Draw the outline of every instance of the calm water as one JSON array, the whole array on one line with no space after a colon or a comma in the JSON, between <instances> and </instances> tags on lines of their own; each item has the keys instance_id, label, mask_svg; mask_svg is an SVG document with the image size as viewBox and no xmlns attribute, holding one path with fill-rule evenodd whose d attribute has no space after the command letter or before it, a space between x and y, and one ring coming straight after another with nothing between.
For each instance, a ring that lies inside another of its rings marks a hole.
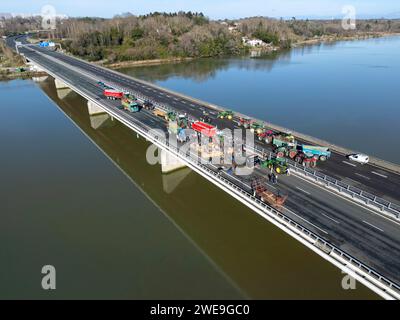
<instances>
[{"instance_id":1,"label":"calm water","mask_svg":"<svg viewBox=\"0 0 400 320\"><path fill-rule=\"evenodd\" d=\"M254 59L247 58L194 60L186 63L130 68L122 71L194 97L245 113L267 121L319 137L331 142L370 154L400 164L400 152L398 138L400 134L400 94L399 85L400 63L400 36L362 41L354 41L325 44L300 48L278 55Z\"/></svg>"},{"instance_id":2,"label":"calm water","mask_svg":"<svg viewBox=\"0 0 400 320\"><path fill-rule=\"evenodd\" d=\"M102 115L89 118L85 101L76 94L63 90L57 92L51 79L42 82L18 81L0 83L1 102L0 116L3 121L0 130L1 155L0 160L0 298L216 298L262 298L266 299L285 298L377 298L359 283L356 290L344 291L341 287L342 274L337 269L190 170L182 170L170 175L161 175L159 166L147 165L145 154L148 144L122 125ZM51 293L41 289L41 267L46 264L55 265L57 272L57 289Z\"/></svg>"}]
</instances>

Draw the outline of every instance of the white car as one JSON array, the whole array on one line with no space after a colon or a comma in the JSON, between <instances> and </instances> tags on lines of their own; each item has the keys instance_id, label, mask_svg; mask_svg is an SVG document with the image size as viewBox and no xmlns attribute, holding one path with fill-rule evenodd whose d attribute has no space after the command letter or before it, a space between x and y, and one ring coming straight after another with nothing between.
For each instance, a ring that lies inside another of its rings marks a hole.
<instances>
[{"instance_id":1,"label":"white car","mask_svg":"<svg viewBox=\"0 0 400 320\"><path fill-rule=\"evenodd\" d=\"M348 158L349 160L363 164L367 164L369 161L369 157L367 155L361 154L351 154L353 155L349 155Z\"/></svg>"}]
</instances>

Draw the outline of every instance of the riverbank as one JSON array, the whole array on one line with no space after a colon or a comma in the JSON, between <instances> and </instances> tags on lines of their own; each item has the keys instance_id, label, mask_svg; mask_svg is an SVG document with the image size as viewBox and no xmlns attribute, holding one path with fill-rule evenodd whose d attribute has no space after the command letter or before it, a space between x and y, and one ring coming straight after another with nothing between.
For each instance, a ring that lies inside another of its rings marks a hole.
<instances>
[{"instance_id":1,"label":"riverbank","mask_svg":"<svg viewBox=\"0 0 400 320\"><path fill-rule=\"evenodd\" d=\"M326 35L296 42L296 43L292 44L292 48L294 48L307 45L313 45L322 43L346 41L350 41L365 40L373 38L380 38L390 36L400 36L400 33L380 32L379 33L376 32L372 33L360 34L348 36Z\"/></svg>"},{"instance_id":2,"label":"riverbank","mask_svg":"<svg viewBox=\"0 0 400 320\"><path fill-rule=\"evenodd\" d=\"M0 81L14 80L17 79L26 79L34 77L38 77L47 76L48 74L44 72L34 71L16 72L12 72L8 71L0 70Z\"/></svg>"},{"instance_id":3,"label":"riverbank","mask_svg":"<svg viewBox=\"0 0 400 320\"><path fill-rule=\"evenodd\" d=\"M380 32L372 32L370 33L366 33L348 36L339 35L326 35L305 40L300 40L292 44L290 49L283 48L276 46L270 45L263 47L249 48L250 55L254 54L254 52L260 52L260 54L267 54L272 53L279 54L279 52L287 51L301 46L314 45L324 43L330 43L344 41L351 41L364 40L374 38L380 38L390 36L400 36L400 33ZM118 69L132 67L137 67L157 65L172 63L177 63L190 61L201 58L207 58L205 57L170 57L172 58L143 60L133 60L110 63L105 60L94 62L96 64L113 69ZM216 57L208 57L212 59Z\"/></svg>"}]
</instances>

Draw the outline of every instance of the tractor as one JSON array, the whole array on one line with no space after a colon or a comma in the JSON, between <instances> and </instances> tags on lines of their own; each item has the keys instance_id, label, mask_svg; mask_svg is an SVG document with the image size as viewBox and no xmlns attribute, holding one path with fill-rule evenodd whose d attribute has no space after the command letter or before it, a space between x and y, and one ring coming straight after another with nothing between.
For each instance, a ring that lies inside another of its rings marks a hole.
<instances>
[{"instance_id":1,"label":"tractor","mask_svg":"<svg viewBox=\"0 0 400 320\"><path fill-rule=\"evenodd\" d=\"M217 117L220 119L224 119L233 120L234 115L233 111L223 111L219 112Z\"/></svg>"},{"instance_id":2,"label":"tractor","mask_svg":"<svg viewBox=\"0 0 400 320\"><path fill-rule=\"evenodd\" d=\"M208 112L204 111L203 112L203 113L201 117L200 116L200 121L206 123L211 123L211 121L212 121L210 116Z\"/></svg>"},{"instance_id":3,"label":"tractor","mask_svg":"<svg viewBox=\"0 0 400 320\"><path fill-rule=\"evenodd\" d=\"M273 158L265 160L264 160L260 162L260 166L263 168L267 168L271 170L273 170L278 174L287 174L288 170L288 166L286 160L281 158Z\"/></svg>"},{"instance_id":4,"label":"tractor","mask_svg":"<svg viewBox=\"0 0 400 320\"><path fill-rule=\"evenodd\" d=\"M261 134L264 130L264 128L262 124L255 122L253 122L250 126L250 131L256 134Z\"/></svg>"},{"instance_id":5,"label":"tractor","mask_svg":"<svg viewBox=\"0 0 400 320\"><path fill-rule=\"evenodd\" d=\"M250 128L251 122L252 122L251 119L247 118L240 118L238 122L238 126L243 128L246 129Z\"/></svg>"},{"instance_id":6,"label":"tractor","mask_svg":"<svg viewBox=\"0 0 400 320\"><path fill-rule=\"evenodd\" d=\"M317 163L317 159L312 155L306 154L300 151L297 154L294 158L295 161L300 164L306 167L310 167L312 168L316 167Z\"/></svg>"},{"instance_id":7,"label":"tractor","mask_svg":"<svg viewBox=\"0 0 400 320\"><path fill-rule=\"evenodd\" d=\"M268 144L271 143L275 134L272 130L263 130L261 133L257 133L256 131L256 135L259 141L264 141Z\"/></svg>"},{"instance_id":8,"label":"tractor","mask_svg":"<svg viewBox=\"0 0 400 320\"><path fill-rule=\"evenodd\" d=\"M155 107L154 106L150 101L146 100L145 102L144 100L143 107L144 109L152 111L152 109L153 111Z\"/></svg>"}]
</instances>

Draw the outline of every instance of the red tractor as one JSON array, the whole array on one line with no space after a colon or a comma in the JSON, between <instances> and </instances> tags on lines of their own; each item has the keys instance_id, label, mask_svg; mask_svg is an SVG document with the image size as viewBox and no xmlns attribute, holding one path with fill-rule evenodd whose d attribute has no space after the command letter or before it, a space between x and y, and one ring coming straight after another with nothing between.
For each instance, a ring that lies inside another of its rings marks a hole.
<instances>
[{"instance_id":1,"label":"red tractor","mask_svg":"<svg viewBox=\"0 0 400 320\"><path fill-rule=\"evenodd\" d=\"M238 122L238 126L243 128L246 129L250 128L251 122L252 122L251 119L245 118L240 118Z\"/></svg>"},{"instance_id":2,"label":"red tractor","mask_svg":"<svg viewBox=\"0 0 400 320\"><path fill-rule=\"evenodd\" d=\"M264 141L268 144L272 143L273 138L275 134L272 130L264 130L260 133L255 132L257 137L260 141Z\"/></svg>"},{"instance_id":3,"label":"red tractor","mask_svg":"<svg viewBox=\"0 0 400 320\"><path fill-rule=\"evenodd\" d=\"M306 167L312 167L312 168L316 167L317 163L317 159L313 156L312 155L308 155L302 152L298 152L294 158L294 159L297 163L301 164Z\"/></svg>"}]
</instances>

